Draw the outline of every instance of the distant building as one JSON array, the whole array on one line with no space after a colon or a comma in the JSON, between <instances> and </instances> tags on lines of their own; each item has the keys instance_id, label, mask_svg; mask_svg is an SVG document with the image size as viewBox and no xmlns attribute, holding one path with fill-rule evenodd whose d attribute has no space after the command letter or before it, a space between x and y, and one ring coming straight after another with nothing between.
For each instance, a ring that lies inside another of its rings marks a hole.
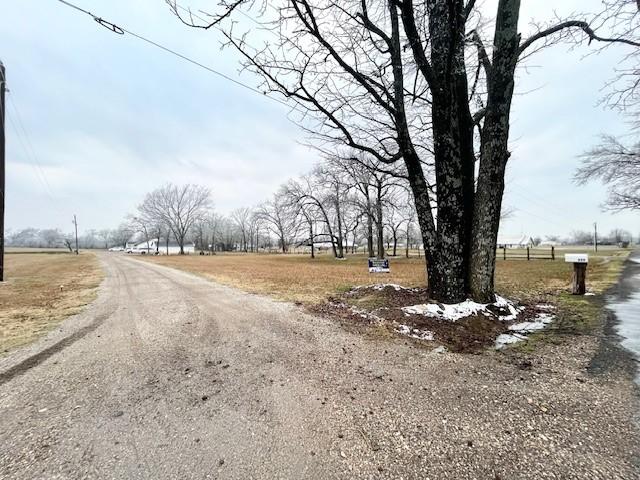
<instances>
[{"instance_id":1,"label":"distant building","mask_svg":"<svg viewBox=\"0 0 640 480\"><path fill-rule=\"evenodd\" d=\"M533 247L534 243L532 237L526 235L512 236L502 235L498 235L497 246L499 248L522 248Z\"/></svg>"},{"instance_id":2,"label":"distant building","mask_svg":"<svg viewBox=\"0 0 640 480\"><path fill-rule=\"evenodd\" d=\"M169 241L168 247L165 239L152 238L147 241L145 240L141 242L133 244L127 244L126 253L143 254L156 254L156 252L161 255L175 255L180 253L180 248L176 241ZM195 243L191 242L185 242L183 249L185 254L195 254Z\"/></svg>"}]
</instances>

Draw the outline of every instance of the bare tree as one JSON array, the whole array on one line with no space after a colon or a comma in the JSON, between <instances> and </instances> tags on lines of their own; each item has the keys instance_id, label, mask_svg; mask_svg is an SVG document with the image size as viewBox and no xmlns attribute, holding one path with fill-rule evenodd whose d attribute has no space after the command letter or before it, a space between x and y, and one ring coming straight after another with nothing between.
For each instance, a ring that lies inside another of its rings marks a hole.
<instances>
[{"instance_id":1,"label":"bare tree","mask_svg":"<svg viewBox=\"0 0 640 480\"><path fill-rule=\"evenodd\" d=\"M59 246L62 240L63 235L60 230L56 229L44 229L40 231L40 235L46 247L50 248L52 247Z\"/></svg>"},{"instance_id":2,"label":"bare tree","mask_svg":"<svg viewBox=\"0 0 640 480\"><path fill-rule=\"evenodd\" d=\"M599 180L608 187L608 198L604 206L607 209L615 211L630 210L640 210L640 141L629 147L624 145L614 136L603 136L602 143L583 156L583 163L574 176L575 181L579 184L584 184L590 181Z\"/></svg>"},{"instance_id":3,"label":"bare tree","mask_svg":"<svg viewBox=\"0 0 640 480\"><path fill-rule=\"evenodd\" d=\"M132 237L134 232L132 231L131 226L127 223L121 223L116 229L112 231L112 239L115 244L124 248L125 248L127 243Z\"/></svg>"},{"instance_id":4,"label":"bare tree","mask_svg":"<svg viewBox=\"0 0 640 480\"><path fill-rule=\"evenodd\" d=\"M166 225L173 235L180 248L180 254L184 254L185 239L193 226L205 217L211 205L210 190L203 186L189 184L181 186L167 184L149 193L138 209L145 218L154 219L157 223Z\"/></svg>"},{"instance_id":5,"label":"bare tree","mask_svg":"<svg viewBox=\"0 0 640 480\"><path fill-rule=\"evenodd\" d=\"M239 231L241 236L241 248L244 252L248 252L248 239L250 232L252 213L251 209L244 207L233 210L230 216L232 220L235 224Z\"/></svg>"},{"instance_id":6,"label":"bare tree","mask_svg":"<svg viewBox=\"0 0 640 480\"><path fill-rule=\"evenodd\" d=\"M257 209L256 213L264 223L268 230L277 237L282 253L287 253L290 245L293 241L298 231L299 225L297 218L285 198L284 194L275 194L272 200L264 203Z\"/></svg>"},{"instance_id":7,"label":"bare tree","mask_svg":"<svg viewBox=\"0 0 640 480\"><path fill-rule=\"evenodd\" d=\"M208 215L207 219L211 241L210 239L210 253L215 255L216 251L216 240L221 231L224 221L224 217L214 212L212 212Z\"/></svg>"},{"instance_id":8,"label":"bare tree","mask_svg":"<svg viewBox=\"0 0 640 480\"><path fill-rule=\"evenodd\" d=\"M593 234L587 231L576 230L571 232L570 237L571 242L577 245L582 245L591 244L593 241Z\"/></svg>"},{"instance_id":9,"label":"bare tree","mask_svg":"<svg viewBox=\"0 0 640 480\"><path fill-rule=\"evenodd\" d=\"M599 181L608 186L608 197L602 208L607 210L618 211L640 209L640 142L625 142L611 135L602 135L600 144L583 155L582 166L575 172L574 181L581 185L591 181ZM601 28L608 28L613 31L621 41L625 41L633 47L630 52L616 68L616 76L608 83L604 103L632 117L634 127L638 127L638 119L640 103L640 49L637 42L640 37L640 3L633 0L603 0L603 10L593 21Z\"/></svg>"},{"instance_id":10,"label":"bare tree","mask_svg":"<svg viewBox=\"0 0 640 480\"><path fill-rule=\"evenodd\" d=\"M228 43L243 55L246 67L262 76L264 92L279 92L294 103L301 122L320 145L343 144L372 156L385 165L403 162L413 195L424 246L431 296L445 302L458 302L470 295L475 301L494 301L495 254L507 161L511 106L518 61L543 47L561 40L577 40L578 31L587 40L639 45L636 41L601 36L583 19L563 19L551 25L538 28L524 39L518 29L520 0L499 0L490 23L475 10L475 0L297 0L269 3L268 15L278 17L262 26L269 29L275 40L257 51L230 27L223 27ZM203 28L220 25L219 18L239 5L223 5L222 13L213 13L213 22L197 25ZM483 36L483 25L494 26L490 45ZM193 25L194 19L184 15L181 20Z\"/></svg>"},{"instance_id":11,"label":"bare tree","mask_svg":"<svg viewBox=\"0 0 640 480\"><path fill-rule=\"evenodd\" d=\"M315 171L314 174L302 177L299 181L290 181L282 190L284 200L290 207L293 211L302 213L308 225L312 222L320 223L322 225L321 229L316 228L309 241L313 244L318 238L328 238L331 242L333 254L335 258L339 258L338 244L340 240L339 236L335 234L334 224L331 213L331 204L336 205L331 199L332 195L327 196L323 189L323 185Z\"/></svg>"},{"instance_id":12,"label":"bare tree","mask_svg":"<svg viewBox=\"0 0 640 480\"><path fill-rule=\"evenodd\" d=\"M614 228L609 234L609 239L611 243L619 245L631 242L632 236L630 232L626 230L618 228Z\"/></svg>"},{"instance_id":13,"label":"bare tree","mask_svg":"<svg viewBox=\"0 0 640 480\"><path fill-rule=\"evenodd\" d=\"M413 209L407 208L406 201L406 195L401 194L405 192L399 192L387 202L386 215L385 223L391 233L393 245L392 255L397 257L397 250L398 240L402 232L402 227L405 226L405 235L407 231L407 226L414 216Z\"/></svg>"},{"instance_id":14,"label":"bare tree","mask_svg":"<svg viewBox=\"0 0 640 480\"><path fill-rule=\"evenodd\" d=\"M355 203L360 211L360 216L366 218L367 249L370 257L374 256L374 242L373 227L376 227L377 258L384 258L384 229L385 221L383 213L387 207L393 207L392 195L400 188L406 189L408 186L406 173L399 164L389 166L382 163L372 156L360 154L356 151L351 151L349 155L333 156L329 163L332 168L343 171L346 177L343 181L347 183L349 190L355 192L357 201Z\"/></svg>"},{"instance_id":15,"label":"bare tree","mask_svg":"<svg viewBox=\"0 0 640 480\"><path fill-rule=\"evenodd\" d=\"M109 249L109 243L111 240L112 234L111 230L107 229L103 229L96 232L96 234L97 238L102 241L105 249Z\"/></svg>"},{"instance_id":16,"label":"bare tree","mask_svg":"<svg viewBox=\"0 0 640 480\"><path fill-rule=\"evenodd\" d=\"M345 241L342 208L350 187L344 180L343 175L329 163L321 163L316 168L314 172L318 184L324 187L324 194L325 210L330 211L326 206L330 206L333 213L334 220L333 231L335 235L335 242L337 249L336 258L344 258L344 249Z\"/></svg>"},{"instance_id":17,"label":"bare tree","mask_svg":"<svg viewBox=\"0 0 640 480\"><path fill-rule=\"evenodd\" d=\"M129 215L127 218L131 230L135 235L140 234L144 240L146 244L146 254L150 253L150 237L149 230L150 224L152 220L148 217L140 215L141 216L133 215Z\"/></svg>"}]
</instances>

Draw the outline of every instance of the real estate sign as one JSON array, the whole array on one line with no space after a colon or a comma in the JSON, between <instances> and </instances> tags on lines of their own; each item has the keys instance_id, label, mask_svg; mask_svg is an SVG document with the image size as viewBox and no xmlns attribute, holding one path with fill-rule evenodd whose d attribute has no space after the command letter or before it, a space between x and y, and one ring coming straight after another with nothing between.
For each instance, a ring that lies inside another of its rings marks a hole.
<instances>
[{"instance_id":1,"label":"real estate sign","mask_svg":"<svg viewBox=\"0 0 640 480\"><path fill-rule=\"evenodd\" d=\"M386 259L368 258L368 265L369 273L390 273L389 265L389 261L390 260Z\"/></svg>"}]
</instances>

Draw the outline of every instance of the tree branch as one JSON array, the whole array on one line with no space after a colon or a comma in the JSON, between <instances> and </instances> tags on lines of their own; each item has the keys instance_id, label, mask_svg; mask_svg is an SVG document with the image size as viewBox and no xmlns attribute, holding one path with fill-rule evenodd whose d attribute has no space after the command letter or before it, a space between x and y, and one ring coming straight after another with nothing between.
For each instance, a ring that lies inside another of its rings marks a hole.
<instances>
[{"instance_id":1,"label":"tree branch","mask_svg":"<svg viewBox=\"0 0 640 480\"><path fill-rule=\"evenodd\" d=\"M556 25L541 31L533 35L520 44L519 51L520 56L523 52L537 41L559 32L565 29L574 28L580 29L588 36L590 44L593 40L602 42L615 43L620 43L636 47L640 47L640 42L635 41L620 37L616 38L609 38L598 36L586 21L572 20L568 20L560 23Z\"/></svg>"}]
</instances>

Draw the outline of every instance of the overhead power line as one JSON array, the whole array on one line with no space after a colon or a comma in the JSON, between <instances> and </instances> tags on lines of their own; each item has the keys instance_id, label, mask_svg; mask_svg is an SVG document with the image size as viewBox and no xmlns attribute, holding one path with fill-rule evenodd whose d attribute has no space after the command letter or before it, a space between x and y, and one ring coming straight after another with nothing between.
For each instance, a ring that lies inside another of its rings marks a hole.
<instances>
[{"instance_id":1,"label":"overhead power line","mask_svg":"<svg viewBox=\"0 0 640 480\"><path fill-rule=\"evenodd\" d=\"M67 215L60 207L51 187L41 163L31 141L28 133L12 95L10 94L8 97L15 114L15 120L9 115L9 122L13 128L19 143L23 150L28 164L33 170L35 176L42 185L42 190L47 197L51 200L48 205L52 207L59 213Z\"/></svg>"},{"instance_id":2,"label":"overhead power line","mask_svg":"<svg viewBox=\"0 0 640 480\"><path fill-rule=\"evenodd\" d=\"M295 107L284 101L269 95L269 93L261 91L251 86L229 76L217 70L187 56L146 37L104 19L65 0L56 0L65 5L89 16L100 25L117 34L128 34L136 38L192 64L235 84L246 89L287 107L292 110L297 110Z\"/></svg>"},{"instance_id":3,"label":"overhead power line","mask_svg":"<svg viewBox=\"0 0 640 480\"><path fill-rule=\"evenodd\" d=\"M39 172L48 195L53 199L53 193L49 183L47 180L46 175L39 160L21 117L20 113L11 93L9 96L9 100L13 108L15 114L17 125L13 124L14 127L25 152L33 161L32 165L36 166Z\"/></svg>"}]
</instances>

